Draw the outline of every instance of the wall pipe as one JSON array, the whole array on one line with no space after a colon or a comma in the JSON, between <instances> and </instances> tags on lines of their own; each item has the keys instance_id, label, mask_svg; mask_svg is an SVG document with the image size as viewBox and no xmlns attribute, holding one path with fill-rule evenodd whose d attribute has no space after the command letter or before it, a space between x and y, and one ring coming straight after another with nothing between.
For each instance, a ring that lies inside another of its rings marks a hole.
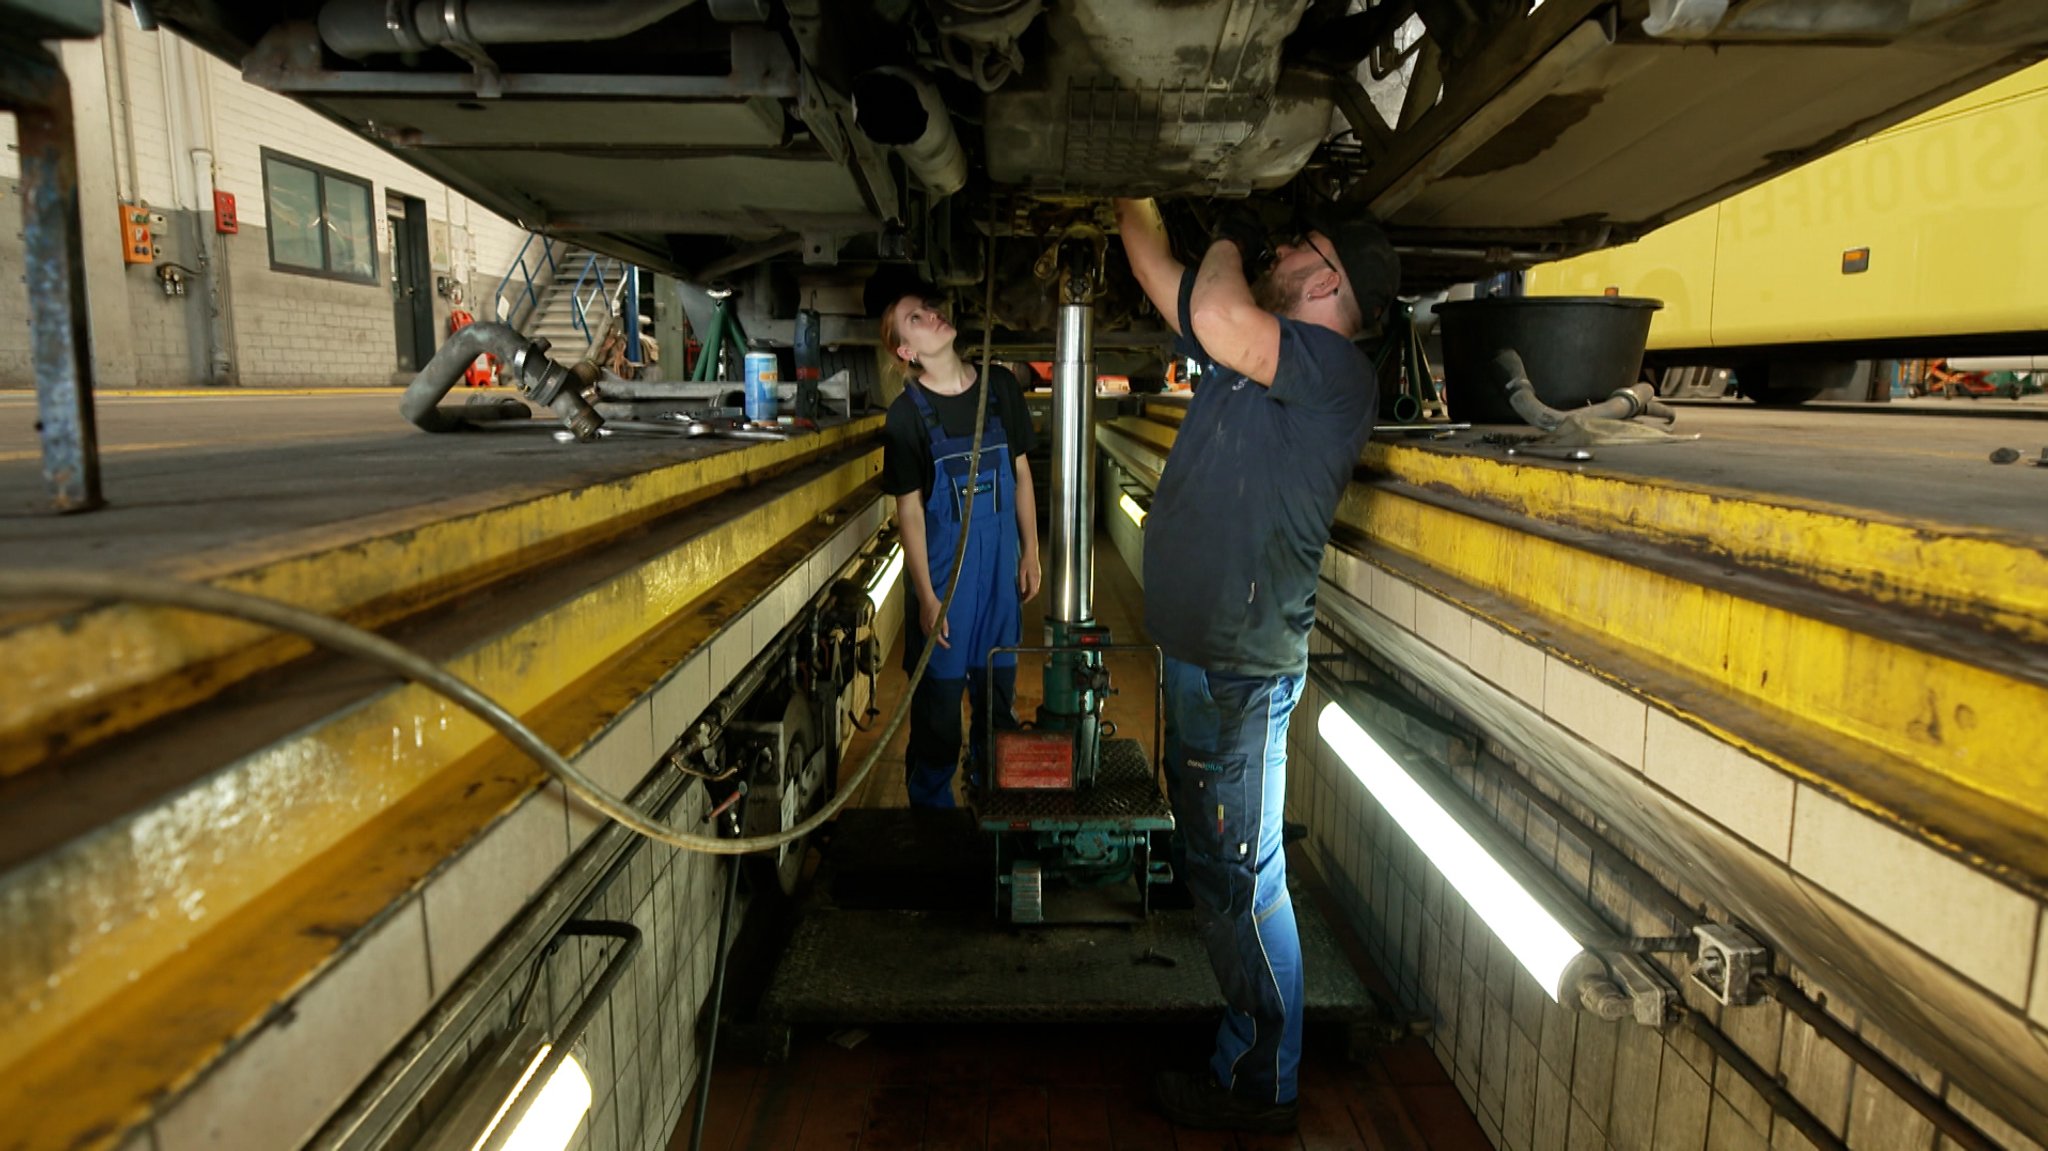
<instances>
[{"instance_id":1,"label":"wall pipe","mask_svg":"<svg viewBox=\"0 0 2048 1151\"><path fill-rule=\"evenodd\" d=\"M1681 1017L1681 1025L1705 1042L1718 1058L1761 1095L1774 1114L1790 1123L1819 1151L1848 1151L1847 1145L1830 1130L1774 1077L1757 1064L1736 1044L1700 1014L1687 1010Z\"/></svg>"},{"instance_id":2,"label":"wall pipe","mask_svg":"<svg viewBox=\"0 0 2048 1151\"><path fill-rule=\"evenodd\" d=\"M548 342L528 339L506 323L484 322L465 326L447 340L414 379L401 398L400 411L411 423L432 434L460 431L469 425L458 413L444 412L436 406L453 388L469 364L480 354L490 354L508 366L522 391L534 401L554 410L579 441L594 440L605 421L581 396L586 381L575 372L547 357Z\"/></svg>"},{"instance_id":3,"label":"wall pipe","mask_svg":"<svg viewBox=\"0 0 2048 1151\"><path fill-rule=\"evenodd\" d=\"M1927 1089L1830 1014L1792 982L1773 973L1757 976L1757 986L1803 1021L1931 1123L1941 1133L1967 1151L2001 1151L2000 1147Z\"/></svg>"},{"instance_id":4,"label":"wall pipe","mask_svg":"<svg viewBox=\"0 0 2048 1151\"><path fill-rule=\"evenodd\" d=\"M318 23L322 41L335 53L355 60L381 54L414 53L445 45L481 45L570 41L594 42L621 39L689 6L695 0L587 0L573 5L552 0L387 0L330 0L320 8Z\"/></svg>"}]
</instances>

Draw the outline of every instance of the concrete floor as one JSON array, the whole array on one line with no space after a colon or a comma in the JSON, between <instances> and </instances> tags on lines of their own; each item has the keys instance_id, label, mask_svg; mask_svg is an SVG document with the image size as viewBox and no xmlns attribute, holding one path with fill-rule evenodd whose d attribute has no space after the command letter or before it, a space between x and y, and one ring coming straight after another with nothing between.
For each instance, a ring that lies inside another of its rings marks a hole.
<instances>
[{"instance_id":1,"label":"concrete floor","mask_svg":"<svg viewBox=\"0 0 2048 1151\"><path fill-rule=\"evenodd\" d=\"M1679 409L1673 433L1702 436L1698 441L1594 448L1594 461L1580 465L1520 455L1515 459L1533 465L1641 476L1814 501L1946 525L2031 535L2048 534L2048 467L2034 466L2048 445L2048 406L1933 401L1885 412L1886 405L1827 405L1788 410L1763 409L1744 402L1686 405ZM1533 434L1529 428L1481 427L1439 444L1447 448L1505 459L1504 448L1479 443L1483 433ZM2019 451L2021 460L2008 466L1990 463L1990 453L2003 446Z\"/></svg>"},{"instance_id":2,"label":"concrete floor","mask_svg":"<svg viewBox=\"0 0 2048 1151\"><path fill-rule=\"evenodd\" d=\"M454 499L497 505L521 489L559 491L625 476L651 467L741 447L737 442L621 436L591 444L555 443L552 418L498 426L472 434L432 436L411 426L398 414L399 390L205 396L104 394L97 405L105 509L64 518L47 514L35 428L35 397L23 392L0 393L0 550L11 564L155 566L196 553L260 544L269 552L298 533Z\"/></svg>"},{"instance_id":3,"label":"concrete floor","mask_svg":"<svg viewBox=\"0 0 2048 1151\"><path fill-rule=\"evenodd\" d=\"M338 393L184 395L108 394L98 404L106 510L74 516L47 515L35 430L35 397L25 392L0 393L0 549L9 564L164 567L204 552L214 557L257 546L272 554L301 532L331 538L334 525L438 504L500 503L519 490L564 490L738 445L624 436L590 445L556 444L553 420L538 420L473 434L429 437L397 415L397 389ZM2032 466L2048 442L2048 403L1928 400L1896 405L1824 405L1794 410L1765 410L1741 402L1692 404L1681 408L1676 431L1703 434L1697 443L1598 448L1590 465L1530 459L1536 466L1577 467L1795 497L1952 525L2031 535L2048 533L2048 467ZM1438 446L1500 457L1504 449L1480 443L1478 429ZM1998 467L1987 458L1999 446L2018 450L2022 462Z\"/></svg>"}]
</instances>

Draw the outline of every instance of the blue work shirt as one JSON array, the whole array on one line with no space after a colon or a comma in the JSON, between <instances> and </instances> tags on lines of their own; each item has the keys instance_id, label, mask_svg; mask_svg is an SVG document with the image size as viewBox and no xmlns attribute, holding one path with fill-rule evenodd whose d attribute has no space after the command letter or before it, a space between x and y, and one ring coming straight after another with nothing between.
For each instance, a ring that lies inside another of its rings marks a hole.
<instances>
[{"instance_id":1,"label":"blue work shirt","mask_svg":"<svg viewBox=\"0 0 2048 1151\"><path fill-rule=\"evenodd\" d=\"M1260 677L1304 672L1320 565L1338 504L1371 430L1377 387L1373 364L1355 344L1327 328L1281 317L1278 366L1269 388L1215 363L1195 338L1189 309L1195 269L1188 269L1179 292L1180 353L1204 364L1204 375L1185 415L1144 525L1145 624L1150 637L1169 656L1214 671Z\"/></svg>"}]
</instances>

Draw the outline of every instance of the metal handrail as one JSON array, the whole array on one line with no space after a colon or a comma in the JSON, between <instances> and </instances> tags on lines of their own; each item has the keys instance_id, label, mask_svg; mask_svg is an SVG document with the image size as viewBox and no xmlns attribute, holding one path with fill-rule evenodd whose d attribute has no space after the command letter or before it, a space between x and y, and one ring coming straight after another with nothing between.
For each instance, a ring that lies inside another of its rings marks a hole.
<instances>
[{"instance_id":1,"label":"metal handrail","mask_svg":"<svg viewBox=\"0 0 2048 1151\"><path fill-rule=\"evenodd\" d=\"M572 324L583 335L587 344L595 344L597 337L589 323L591 305L602 300L609 316L612 291L607 288L604 267L599 256L593 252L588 257L572 291ZM595 283L587 298L584 291L585 284L591 281L594 274Z\"/></svg>"},{"instance_id":2,"label":"metal handrail","mask_svg":"<svg viewBox=\"0 0 2048 1151\"><path fill-rule=\"evenodd\" d=\"M538 238L542 243L541 257L551 277L557 272L555 255L552 240L537 233L529 233L528 237L498 286L494 299L494 317L500 322L510 322L515 309L508 307L506 291L515 274L520 275L526 303L529 309L538 309L540 302L539 293L535 280L540 264L529 265L528 254L532 244Z\"/></svg>"}]
</instances>

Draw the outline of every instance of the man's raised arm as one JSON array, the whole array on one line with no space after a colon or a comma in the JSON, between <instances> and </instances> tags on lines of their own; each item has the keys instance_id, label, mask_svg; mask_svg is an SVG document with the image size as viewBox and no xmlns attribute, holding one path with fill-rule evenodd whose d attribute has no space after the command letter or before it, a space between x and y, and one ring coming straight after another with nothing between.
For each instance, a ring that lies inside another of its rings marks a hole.
<instances>
[{"instance_id":1,"label":"man's raised arm","mask_svg":"<svg viewBox=\"0 0 2048 1151\"><path fill-rule=\"evenodd\" d=\"M1180 335L1179 290L1186 269L1172 254L1157 205L1150 199L1117 198L1114 202L1119 230L1129 264L1141 288L1170 329Z\"/></svg>"}]
</instances>

